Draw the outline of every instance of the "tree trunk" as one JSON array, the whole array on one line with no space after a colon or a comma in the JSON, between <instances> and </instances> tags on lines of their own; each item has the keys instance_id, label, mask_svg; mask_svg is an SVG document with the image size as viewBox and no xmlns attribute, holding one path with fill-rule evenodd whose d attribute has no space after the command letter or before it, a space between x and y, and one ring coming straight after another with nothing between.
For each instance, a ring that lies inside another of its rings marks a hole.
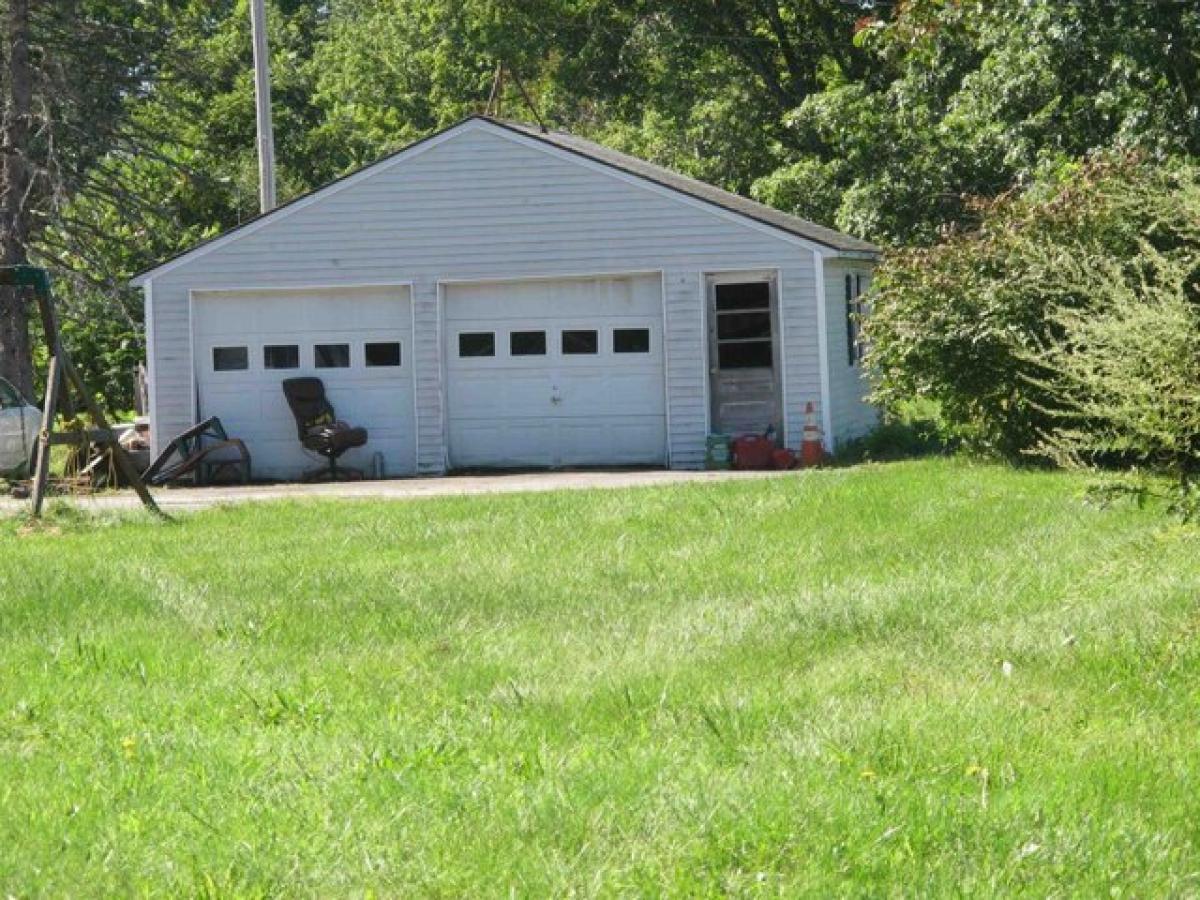
<instances>
[{"instance_id":1,"label":"tree trunk","mask_svg":"<svg viewBox=\"0 0 1200 900\"><path fill-rule=\"evenodd\" d=\"M26 204L30 178L27 162L34 74L31 67L29 47L30 31L29 0L9 0L5 39L7 55L7 93L0 141L3 147L2 183L0 187L0 265L14 265L27 263L29 220ZM8 378L27 398L33 395L33 377L30 339L28 298L24 289L0 288L0 377Z\"/></svg>"}]
</instances>

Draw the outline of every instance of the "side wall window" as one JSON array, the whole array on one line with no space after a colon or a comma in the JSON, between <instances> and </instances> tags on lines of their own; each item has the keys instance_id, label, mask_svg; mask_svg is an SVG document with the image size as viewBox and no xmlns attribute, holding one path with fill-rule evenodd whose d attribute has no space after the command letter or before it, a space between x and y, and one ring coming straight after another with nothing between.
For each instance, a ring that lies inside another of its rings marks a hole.
<instances>
[{"instance_id":1,"label":"side wall window","mask_svg":"<svg viewBox=\"0 0 1200 900\"><path fill-rule=\"evenodd\" d=\"M845 307L847 338L848 365L854 366L861 362L864 356L865 348L861 334L861 318L865 308L861 298L863 291L863 279L861 274L846 274L845 279Z\"/></svg>"}]
</instances>

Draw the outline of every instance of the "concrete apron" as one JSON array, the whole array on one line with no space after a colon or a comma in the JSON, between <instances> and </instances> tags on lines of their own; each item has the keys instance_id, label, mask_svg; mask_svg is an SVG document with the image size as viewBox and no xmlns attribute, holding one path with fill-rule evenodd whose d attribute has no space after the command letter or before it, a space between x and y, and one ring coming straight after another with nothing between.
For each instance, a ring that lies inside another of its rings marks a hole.
<instances>
[{"instance_id":1,"label":"concrete apron","mask_svg":"<svg viewBox=\"0 0 1200 900\"><path fill-rule=\"evenodd\" d=\"M697 471L631 470L627 471L583 471L469 475L321 484L282 484L193 488L188 487L155 489L151 492L162 508L166 511L200 509L224 504L319 499L404 500L431 497L590 489L609 489L764 478L785 478L797 473L766 471ZM48 503L72 503L83 509L98 511L136 509L140 504L135 494L124 490L79 497L50 497ZM28 502L3 497L0 501L0 514L17 514L28 510Z\"/></svg>"}]
</instances>

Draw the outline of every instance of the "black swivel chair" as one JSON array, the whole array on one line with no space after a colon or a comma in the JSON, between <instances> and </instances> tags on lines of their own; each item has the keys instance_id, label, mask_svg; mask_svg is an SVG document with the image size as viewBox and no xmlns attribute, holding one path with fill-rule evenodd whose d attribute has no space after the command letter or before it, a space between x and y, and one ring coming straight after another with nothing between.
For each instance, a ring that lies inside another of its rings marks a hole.
<instances>
[{"instance_id":1,"label":"black swivel chair","mask_svg":"<svg viewBox=\"0 0 1200 900\"><path fill-rule=\"evenodd\" d=\"M316 377L299 377L282 381L283 392L296 421L298 437L304 448L325 457L328 461L328 467L305 473L304 481L328 479L332 481L363 478L362 471L339 467L336 460L348 450L366 445L368 438L367 429L352 426L337 419L334 409L327 399L323 382Z\"/></svg>"}]
</instances>

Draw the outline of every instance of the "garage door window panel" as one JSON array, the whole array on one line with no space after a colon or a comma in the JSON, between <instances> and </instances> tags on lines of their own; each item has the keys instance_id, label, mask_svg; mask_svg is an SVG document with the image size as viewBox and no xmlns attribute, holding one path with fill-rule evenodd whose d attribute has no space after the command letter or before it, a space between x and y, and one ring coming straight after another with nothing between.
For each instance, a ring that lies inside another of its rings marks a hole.
<instances>
[{"instance_id":1,"label":"garage door window panel","mask_svg":"<svg viewBox=\"0 0 1200 900\"><path fill-rule=\"evenodd\" d=\"M646 328L618 328L613 330L613 352L619 354L648 354L650 350L650 330Z\"/></svg>"},{"instance_id":2,"label":"garage door window panel","mask_svg":"<svg viewBox=\"0 0 1200 900\"><path fill-rule=\"evenodd\" d=\"M248 348L244 346L221 346L212 348L212 358L213 372L246 371L249 367L249 357Z\"/></svg>"},{"instance_id":3,"label":"garage door window panel","mask_svg":"<svg viewBox=\"0 0 1200 900\"><path fill-rule=\"evenodd\" d=\"M377 368L400 367L402 363L402 354L400 342L367 342L364 349L365 363L368 368Z\"/></svg>"},{"instance_id":4,"label":"garage door window panel","mask_svg":"<svg viewBox=\"0 0 1200 900\"><path fill-rule=\"evenodd\" d=\"M318 344L314 346L314 358L316 369L338 369L350 367L350 345L342 343L334 344Z\"/></svg>"},{"instance_id":5,"label":"garage door window panel","mask_svg":"<svg viewBox=\"0 0 1200 900\"><path fill-rule=\"evenodd\" d=\"M477 358L494 357L496 352L495 332L463 332L458 335L458 355L462 358Z\"/></svg>"},{"instance_id":6,"label":"garage door window panel","mask_svg":"<svg viewBox=\"0 0 1200 900\"><path fill-rule=\"evenodd\" d=\"M266 345L263 349L263 364L265 369L299 369L299 345Z\"/></svg>"},{"instance_id":7,"label":"garage door window panel","mask_svg":"<svg viewBox=\"0 0 1200 900\"><path fill-rule=\"evenodd\" d=\"M561 352L565 355L596 355L599 351L599 345L598 332L593 329L571 329L562 331L561 340Z\"/></svg>"},{"instance_id":8,"label":"garage door window panel","mask_svg":"<svg viewBox=\"0 0 1200 900\"><path fill-rule=\"evenodd\" d=\"M546 331L512 331L510 335L510 355L514 357L523 356L546 356L547 350Z\"/></svg>"}]
</instances>

